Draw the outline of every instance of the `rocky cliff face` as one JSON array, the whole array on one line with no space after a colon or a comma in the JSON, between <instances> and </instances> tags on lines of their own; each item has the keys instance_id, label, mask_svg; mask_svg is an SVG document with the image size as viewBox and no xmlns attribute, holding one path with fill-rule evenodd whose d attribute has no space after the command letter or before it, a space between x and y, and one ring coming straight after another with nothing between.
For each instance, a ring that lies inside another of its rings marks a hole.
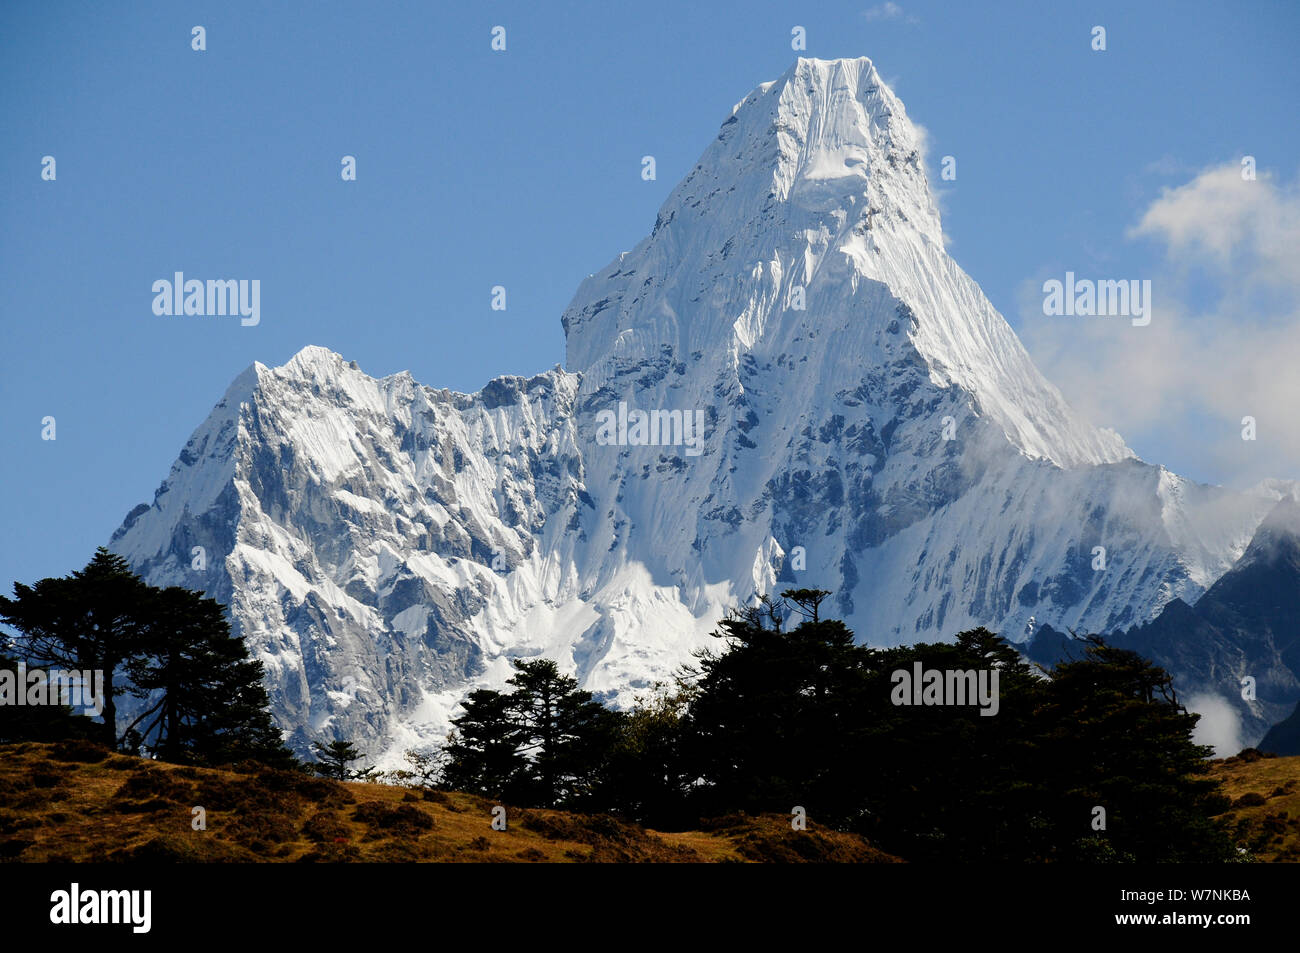
<instances>
[{"instance_id":1,"label":"rocky cliff face","mask_svg":"<svg viewBox=\"0 0 1300 953\"><path fill-rule=\"evenodd\" d=\"M1171 598L1193 601L1240 557L1261 519L1290 486L1270 483L1244 495L1193 483L1136 459L1117 435L1082 422L1037 371L1007 323L946 253L914 126L868 60L800 60L778 81L762 85L736 106L699 162L666 201L648 238L584 282L564 315L568 365L530 379L498 378L471 396L420 386L406 374L374 380L336 354L309 346L280 369L255 365L241 376L187 444L153 502L130 513L111 545L151 582L199 587L229 605L233 625L265 663L277 718L299 744L337 734L389 752L441 738L460 696L509 675L509 657L547 655L607 699L625 702L691 658L727 606L794 584L833 589L833 607L863 638L879 644L942 638L979 623L1019 639L1031 621L1102 632L1151 620Z\"/></svg>"}]
</instances>

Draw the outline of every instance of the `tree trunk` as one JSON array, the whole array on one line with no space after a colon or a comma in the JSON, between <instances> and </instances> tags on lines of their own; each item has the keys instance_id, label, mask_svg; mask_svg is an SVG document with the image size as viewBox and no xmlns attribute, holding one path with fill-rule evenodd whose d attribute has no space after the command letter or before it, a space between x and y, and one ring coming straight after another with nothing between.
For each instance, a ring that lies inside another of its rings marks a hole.
<instances>
[{"instance_id":1,"label":"tree trunk","mask_svg":"<svg viewBox=\"0 0 1300 953\"><path fill-rule=\"evenodd\" d=\"M103 713L104 723L101 730L104 744L112 750L117 750L118 742L116 731L116 707L113 689L111 673L105 673Z\"/></svg>"}]
</instances>

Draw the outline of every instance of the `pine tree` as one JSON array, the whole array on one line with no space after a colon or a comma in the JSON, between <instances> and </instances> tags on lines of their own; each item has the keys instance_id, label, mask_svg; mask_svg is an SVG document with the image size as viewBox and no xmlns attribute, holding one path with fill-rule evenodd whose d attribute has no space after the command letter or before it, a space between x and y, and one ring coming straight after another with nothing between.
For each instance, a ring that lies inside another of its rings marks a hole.
<instances>
[{"instance_id":1,"label":"pine tree","mask_svg":"<svg viewBox=\"0 0 1300 953\"><path fill-rule=\"evenodd\" d=\"M1208 761L1213 749L1193 743L1192 734L1200 715L1188 712L1179 701L1170 674L1136 653L1108 645L1102 637L1083 637L1084 656L1054 665L1042 715L1048 727L1042 746L1042 761L1055 780L1059 795L1053 818L1055 824L1054 853L1060 860L1087 860L1099 853L1139 862L1222 862L1236 858L1229 835L1211 818L1226 807L1217 782L1208 776ZM1106 809L1106 831L1092 831L1089 824L1098 805Z\"/></svg>"},{"instance_id":2,"label":"pine tree","mask_svg":"<svg viewBox=\"0 0 1300 953\"><path fill-rule=\"evenodd\" d=\"M199 593L174 586L153 592L146 655L132 660L127 667L134 696L154 700L129 726L145 746L166 761L208 764L221 764L249 760L290 768L295 762L268 713L269 699L263 684L262 662L250 660L243 641L232 637L221 605Z\"/></svg>"},{"instance_id":3,"label":"pine tree","mask_svg":"<svg viewBox=\"0 0 1300 953\"><path fill-rule=\"evenodd\" d=\"M866 799L872 813L854 827L877 841L882 848L915 861L999 862L1032 860L1041 852L1047 827L1046 807L1055 801L1053 782L1044 768L1038 746L1045 724L1039 716L1045 684L1005 640L983 628L960 632L951 643L924 643L879 650L861 713L863 732L860 763L870 766L865 781ZM912 672L918 662L924 672L985 672L990 691L993 671L997 671L997 714L987 717L979 704L895 705L893 672Z\"/></svg>"},{"instance_id":4,"label":"pine tree","mask_svg":"<svg viewBox=\"0 0 1300 953\"><path fill-rule=\"evenodd\" d=\"M374 768L355 770L349 769L348 765L363 758L361 754L348 740L334 740L327 744L313 743L313 749L320 760L313 766L320 775L340 781L352 780L369 776Z\"/></svg>"},{"instance_id":5,"label":"pine tree","mask_svg":"<svg viewBox=\"0 0 1300 953\"><path fill-rule=\"evenodd\" d=\"M506 683L514 689L509 694L485 689L473 691L464 703L465 713L453 720L454 730L449 738L444 782L451 787L527 805L580 807L592 803L616 737L619 716L593 700L592 693L579 689L576 680L562 674L550 659L516 660L512 662L517 672Z\"/></svg>"},{"instance_id":6,"label":"pine tree","mask_svg":"<svg viewBox=\"0 0 1300 953\"><path fill-rule=\"evenodd\" d=\"M126 663L142 653L148 632L149 587L130 571L124 559L99 547L87 566L64 578L45 578L30 586L14 582L14 598L0 596L0 618L22 633L13 648L30 665L103 672L104 701L99 740L111 749L119 746L115 681Z\"/></svg>"},{"instance_id":7,"label":"pine tree","mask_svg":"<svg viewBox=\"0 0 1300 953\"><path fill-rule=\"evenodd\" d=\"M15 582L13 599L0 597L0 617L19 630L11 649L30 665L103 672L103 724L95 726L97 739L110 748L144 749L167 760L212 764L251 760L288 768L296 763L270 718L260 662L249 661L243 641L231 637L223 607L200 593L176 587L161 589L147 585L131 571L124 560L100 547L86 567L66 577L42 579L31 587ZM122 690L146 701L141 712L127 726L119 726L117 699Z\"/></svg>"},{"instance_id":8,"label":"pine tree","mask_svg":"<svg viewBox=\"0 0 1300 953\"><path fill-rule=\"evenodd\" d=\"M464 713L451 721L454 728L449 736L446 750L448 762L443 777L448 787L490 797L519 801L526 789L528 763L522 752L523 739L510 698L496 690L481 689L471 692L463 703Z\"/></svg>"},{"instance_id":9,"label":"pine tree","mask_svg":"<svg viewBox=\"0 0 1300 953\"><path fill-rule=\"evenodd\" d=\"M530 661L514 660L516 674L506 682L515 688L509 699L518 732L519 751L530 758L531 801L546 807L564 803L574 806L590 797L598 781L601 765L613 740L616 717L603 706L594 701L591 692L579 689L576 679L560 673L554 661L543 658Z\"/></svg>"},{"instance_id":10,"label":"pine tree","mask_svg":"<svg viewBox=\"0 0 1300 953\"><path fill-rule=\"evenodd\" d=\"M647 698L638 698L632 709L618 717L616 734L609 747L604 770L594 797L600 807L620 814L639 823L662 829L679 827L690 823L696 818L686 808L687 795L694 777L683 757L684 718L689 706L692 688L679 682L675 687L656 686L655 692Z\"/></svg>"},{"instance_id":11,"label":"pine tree","mask_svg":"<svg viewBox=\"0 0 1300 953\"><path fill-rule=\"evenodd\" d=\"M685 719L684 746L691 773L705 782L695 794L701 810L709 813L736 810L785 812L798 803L825 820L853 815L862 805L855 748L866 722L858 714L872 661L872 651L854 644L853 634L840 621L821 619L816 611L824 592L790 591L803 611L804 621L787 633L781 604L767 601L729 613L714 635L726 641L724 652L699 652L697 666L686 674L696 687Z\"/></svg>"}]
</instances>

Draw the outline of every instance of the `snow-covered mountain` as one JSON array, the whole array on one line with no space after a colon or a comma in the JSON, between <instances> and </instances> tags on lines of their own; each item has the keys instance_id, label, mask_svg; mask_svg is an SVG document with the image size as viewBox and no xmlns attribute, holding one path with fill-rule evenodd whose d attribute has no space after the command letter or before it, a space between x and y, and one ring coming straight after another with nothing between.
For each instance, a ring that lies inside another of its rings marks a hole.
<instances>
[{"instance_id":1,"label":"snow-covered mountain","mask_svg":"<svg viewBox=\"0 0 1300 953\"><path fill-rule=\"evenodd\" d=\"M309 346L281 368L248 368L191 438L153 501L131 512L111 543L149 582L199 587L229 605L234 626L265 663L277 717L299 743L337 734L375 754L439 740L464 692L509 676L509 657L547 655L606 698L625 702L690 659L728 606L793 584L833 589L832 606L862 638L880 644L943 638L979 623L1020 639L1028 622L1103 632L1147 621L1175 596L1191 603L1232 565L1288 484L1270 483L1245 494L1197 484L1137 460L1118 435L1079 419L1035 368L1007 323L946 252L916 128L868 60L798 60L780 80L760 86L737 105L695 167L664 203L650 236L583 283L563 316L568 369L494 380L473 396L420 386L406 373L375 380L335 353ZM194 569L194 547L204 547L206 568ZM1095 547L1105 547L1105 569L1095 569ZM657 412L649 435L639 414Z\"/></svg>"},{"instance_id":2,"label":"snow-covered mountain","mask_svg":"<svg viewBox=\"0 0 1300 953\"><path fill-rule=\"evenodd\" d=\"M1174 675L1174 688L1184 702L1205 717L1204 735L1217 746L1220 757L1235 754L1245 745L1263 744L1270 727L1283 723L1268 741L1272 745L1300 726L1300 716L1291 727L1284 723L1300 699L1300 542L1300 503L1287 496L1263 519L1244 555L1191 606L1178 598L1169 602L1155 619L1124 631L1104 632L1110 645L1135 651ZM1045 624L1022 647L1023 654L1044 665L1082 656L1082 646Z\"/></svg>"}]
</instances>

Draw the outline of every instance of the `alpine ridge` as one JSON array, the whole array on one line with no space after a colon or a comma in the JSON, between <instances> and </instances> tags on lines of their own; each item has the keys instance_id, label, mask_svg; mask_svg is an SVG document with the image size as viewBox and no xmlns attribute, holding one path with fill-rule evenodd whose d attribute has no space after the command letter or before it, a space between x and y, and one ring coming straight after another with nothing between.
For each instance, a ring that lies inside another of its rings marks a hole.
<instances>
[{"instance_id":1,"label":"alpine ridge","mask_svg":"<svg viewBox=\"0 0 1300 953\"><path fill-rule=\"evenodd\" d=\"M691 659L728 606L796 584L832 589L832 610L864 639L880 645L945 638L979 624L1020 640L1031 623L1102 632L1150 621L1174 597L1191 603L1240 558L1262 518L1292 485L1273 481L1244 494L1195 483L1137 459L1118 435L1081 420L1036 369L1010 327L945 250L939 215L925 175L922 136L868 59L800 59L777 81L761 85L736 105L696 165L666 199L648 237L582 283L563 317L567 364L530 378L499 377L471 396L419 385L406 373L375 380L327 349L307 346L282 368L249 367L190 439L152 501L131 511L110 544L151 583L199 587L229 606L233 626L265 664L276 719L301 751L316 738L349 737L374 757L440 741L459 700L472 688L503 683L512 657L548 656L605 700L625 704ZM621 407L670 428L673 410L704 422L697 453L629 425L622 441L597 440L602 418ZM1096 547L1105 548L1105 569L1094 569Z\"/></svg>"},{"instance_id":2,"label":"alpine ridge","mask_svg":"<svg viewBox=\"0 0 1300 953\"><path fill-rule=\"evenodd\" d=\"M1267 734L1275 722L1282 725L1300 700L1300 641L1295 634L1300 623L1300 503L1288 496L1277 503L1264 519L1242 557L1191 606L1180 599L1171 600L1155 619L1124 631L1104 633L1109 644L1140 653L1174 675L1174 689L1192 710L1205 710L1213 718L1205 733L1218 743L1220 756L1232 755L1247 745L1275 745L1277 753L1292 753L1276 744L1287 728ZM1045 666L1080 654L1080 648L1064 634L1044 624L1023 647L1024 655Z\"/></svg>"}]
</instances>

